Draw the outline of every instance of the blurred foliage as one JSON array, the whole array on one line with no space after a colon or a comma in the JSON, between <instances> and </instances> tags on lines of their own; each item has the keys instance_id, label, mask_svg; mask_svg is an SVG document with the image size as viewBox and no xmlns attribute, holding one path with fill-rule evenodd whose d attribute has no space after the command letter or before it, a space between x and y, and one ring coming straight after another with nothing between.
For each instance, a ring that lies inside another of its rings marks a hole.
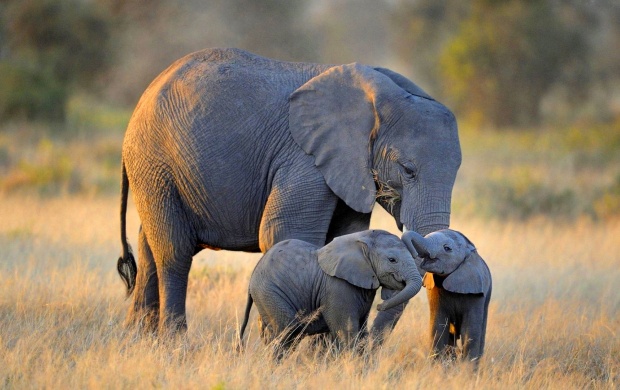
<instances>
[{"instance_id":1,"label":"blurred foliage","mask_svg":"<svg viewBox=\"0 0 620 390\"><path fill-rule=\"evenodd\" d=\"M67 88L47 70L37 69L34 65L24 64L20 66L16 63L5 60L0 60L0 121L15 118L36 119L41 118L56 121L64 120L64 103L67 97Z\"/></svg>"},{"instance_id":2,"label":"blurred foliage","mask_svg":"<svg viewBox=\"0 0 620 390\"><path fill-rule=\"evenodd\" d=\"M619 114L614 102L620 82L618 70L620 63L620 7L609 1L588 1L510 0L506 1L478 0L463 2L456 0L399 0L393 13L395 22L404 33L396 36L394 45L400 58L410 63L414 70L430 87L430 92L453 108L459 117L475 125L483 124L501 127L540 125L544 120L543 110L547 107L546 117L555 120L572 120L580 115L589 115L592 120L608 120Z\"/></svg>"},{"instance_id":3,"label":"blurred foliage","mask_svg":"<svg viewBox=\"0 0 620 390\"><path fill-rule=\"evenodd\" d=\"M77 0L21 0L4 2L0 7L0 18L2 25L0 35L5 38L0 44L1 53L0 62L0 121L13 118L42 119L61 121L65 119L65 105L71 93L77 89L94 89L94 83L111 63L110 41L110 20L106 13L94 3Z\"/></svg>"},{"instance_id":4,"label":"blurred foliage","mask_svg":"<svg viewBox=\"0 0 620 390\"><path fill-rule=\"evenodd\" d=\"M585 40L585 30L564 21L548 0L527 1L515 0L504 2L477 0L473 5L470 15L461 25L456 36L445 48L440 57L440 74L443 80L443 95L454 103L455 108L464 113L476 123L487 121L497 126L520 125L525 126L540 123L541 100L556 81L563 80L564 72L573 72L567 79L586 82L581 75L588 74L582 70L583 58L587 58L587 48ZM574 91L583 91L583 87L575 86Z\"/></svg>"},{"instance_id":5,"label":"blurred foliage","mask_svg":"<svg viewBox=\"0 0 620 390\"><path fill-rule=\"evenodd\" d=\"M219 0L210 2L214 11L228 22L239 38L238 46L252 50L252 48L261 48L261 54L267 56L283 59L305 59L309 61L317 56L312 33L309 29L305 29L303 21L307 0ZM266 41L270 45L265 45Z\"/></svg>"},{"instance_id":6,"label":"blurred foliage","mask_svg":"<svg viewBox=\"0 0 620 390\"><path fill-rule=\"evenodd\" d=\"M620 215L620 174L618 174L614 183L607 187L602 189L592 205L592 211L594 215L601 219L608 219Z\"/></svg>"},{"instance_id":7,"label":"blurred foliage","mask_svg":"<svg viewBox=\"0 0 620 390\"><path fill-rule=\"evenodd\" d=\"M108 102L131 108L154 77L175 60L188 53L208 47L239 47L261 55L285 60L335 63L359 62L390 67L408 76L455 111L461 122L509 127L557 123L567 124L577 120L612 121L620 115L620 8L614 0L469 0L243 0L181 1L145 0L138 2L119 0L6 0L0 2L0 122L11 118L63 120L66 116L68 100L88 92Z\"/></svg>"},{"instance_id":8,"label":"blurred foliage","mask_svg":"<svg viewBox=\"0 0 620 390\"><path fill-rule=\"evenodd\" d=\"M391 44L399 58L408 63L409 67L408 72L412 73L415 80L423 80L427 87L433 94L440 93L443 85L437 64L439 55L443 49L455 35L464 18L469 12L471 5L469 1L447 0L422 0L412 1L400 0L391 12L391 19L396 27L392 33Z\"/></svg>"},{"instance_id":9,"label":"blurred foliage","mask_svg":"<svg viewBox=\"0 0 620 390\"><path fill-rule=\"evenodd\" d=\"M122 138L131 111L116 108L79 95L70 97L67 103L67 118L64 123L26 122L18 121L2 125L0 129L0 193L33 193L45 196L54 196L70 194L118 194Z\"/></svg>"},{"instance_id":10,"label":"blurred foliage","mask_svg":"<svg viewBox=\"0 0 620 390\"><path fill-rule=\"evenodd\" d=\"M537 176L537 167L521 166L507 172L496 173L483 182L478 183L473 189L480 203L477 208L479 212L486 213L488 217L526 219L533 216L542 215L553 217L574 217L582 211L578 209L575 191L571 188L556 189L548 182Z\"/></svg>"},{"instance_id":11,"label":"blurred foliage","mask_svg":"<svg viewBox=\"0 0 620 390\"><path fill-rule=\"evenodd\" d=\"M613 123L593 126L580 124L569 127L554 127L543 129L485 130L466 126L461 129L461 138L465 164L461 167L453 195L453 208L455 213L496 218L525 219L540 216L570 220L584 215L596 219L618 218L620 214L620 119Z\"/></svg>"},{"instance_id":12,"label":"blurred foliage","mask_svg":"<svg viewBox=\"0 0 620 390\"><path fill-rule=\"evenodd\" d=\"M114 81L106 87L107 98L133 107L144 90L157 75L174 61L189 53L209 47L237 47L268 57L294 61L321 61L317 51L321 42L307 16L308 8L315 2L304 0L215 0L207 2L200 0L173 1L149 0L145 4L118 0L98 0L112 10L114 17L120 24L117 35L118 41L118 60L109 77Z\"/></svg>"}]
</instances>

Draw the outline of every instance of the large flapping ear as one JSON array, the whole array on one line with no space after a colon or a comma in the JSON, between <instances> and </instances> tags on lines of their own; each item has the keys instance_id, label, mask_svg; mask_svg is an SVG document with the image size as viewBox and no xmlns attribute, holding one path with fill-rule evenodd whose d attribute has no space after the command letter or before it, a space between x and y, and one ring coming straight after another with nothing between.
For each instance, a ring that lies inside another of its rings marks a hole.
<instances>
[{"instance_id":1,"label":"large flapping ear","mask_svg":"<svg viewBox=\"0 0 620 390\"><path fill-rule=\"evenodd\" d=\"M407 78L398 73L386 68L374 67L375 70L384 74L400 87L409 93L413 95L425 98L430 100L434 100L431 96L427 94L424 90Z\"/></svg>"},{"instance_id":2,"label":"large flapping ear","mask_svg":"<svg viewBox=\"0 0 620 390\"><path fill-rule=\"evenodd\" d=\"M344 237L337 237L333 241L317 251L319 264L323 271L329 275L342 279L358 287L368 289L376 289L380 286L378 278L373 269L368 258L368 248L365 242L346 236Z\"/></svg>"},{"instance_id":3,"label":"large flapping ear","mask_svg":"<svg viewBox=\"0 0 620 390\"><path fill-rule=\"evenodd\" d=\"M448 291L463 294L486 294L490 288L491 282L491 276L489 268L484 261L476 251L473 251L456 270L446 277L443 283L443 288Z\"/></svg>"},{"instance_id":4,"label":"large flapping ear","mask_svg":"<svg viewBox=\"0 0 620 390\"><path fill-rule=\"evenodd\" d=\"M386 76L369 67L353 63L333 67L313 78L296 90L290 97L289 120L289 129L296 143L308 154L314 156L315 164L322 174L331 190L350 207L359 212L368 213L372 210L375 200L376 189L371 170L372 166L370 144L372 136L379 130L380 118L375 105L377 94L385 92L400 91L403 97L405 92Z\"/></svg>"}]
</instances>

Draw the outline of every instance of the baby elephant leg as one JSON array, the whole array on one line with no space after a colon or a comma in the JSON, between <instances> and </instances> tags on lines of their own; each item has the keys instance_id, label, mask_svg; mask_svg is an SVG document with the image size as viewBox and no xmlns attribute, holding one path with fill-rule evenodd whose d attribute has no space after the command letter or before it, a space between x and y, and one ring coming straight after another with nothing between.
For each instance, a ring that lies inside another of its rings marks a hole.
<instances>
[{"instance_id":1,"label":"baby elephant leg","mask_svg":"<svg viewBox=\"0 0 620 390\"><path fill-rule=\"evenodd\" d=\"M452 353L454 342L454 335L450 333L450 324L447 316L438 316L431 320L431 333L432 341L431 350L434 358L440 358L446 354L450 355Z\"/></svg>"},{"instance_id":2,"label":"baby elephant leg","mask_svg":"<svg viewBox=\"0 0 620 390\"><path fill-rule=\"evenodd\" d=\"M462 332L461 334L463 346L463 355L467 360L476 361L482 356L484 347L484 338L485 336L483 326L483 318L477 318L480 316L468 314L464 316L462 327Z\"/></svg>"},{"instance_id":3,"label":"baby elephant leg","mask_svg":"<svg viewBox=\"0 0 620 390\"><path fill-rule=\"evenodd\" d=\"M336 345L339 350L344 348L348 349L352 349L359 340L361 327L359 319L346 313L334 311L323 315Z\"/></svg>"},{"instance_id":4,"label":"baby elephant leg","mask_svg":"<svg viewBox=\"0 0 620 390\"><path fill-rule=\"evenodd\" d=\"M262 321L261 330L261 336L266 345L271 346L273 355L276 361L280 361L297 343L299 341L299 337L303 332L303 325L291 310L284 315L278 316L277 319L268 322Z\"/></svg>"}]
</instances>

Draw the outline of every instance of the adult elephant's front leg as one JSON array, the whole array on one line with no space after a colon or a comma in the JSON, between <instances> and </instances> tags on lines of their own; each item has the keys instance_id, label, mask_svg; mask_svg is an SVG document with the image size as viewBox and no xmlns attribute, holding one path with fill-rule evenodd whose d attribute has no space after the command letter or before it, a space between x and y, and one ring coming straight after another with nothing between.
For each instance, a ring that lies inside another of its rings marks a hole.
<instances>
[{"instance_id":1,"label":"adult elephant's front leg","mask_svg":"<svg viewBox=\"0 0 620 390\"><path fill-rule=\"evenodd\" d=\"M342 199L338 199L336 208L333 214L327 235L326 242L327 243L331 242L334 238L344 235L358 232L369 229L371 213L361 213L354 210L348 206L346 204Z\"/></svg>"},{"instance_id":2,"label":"adult elephant's front leg","mask_svg":"<svg viewBox=\"0 0 620 390\"><path fill-rule=\"evenodd\" d=\"M311 167L310 172L303 173L297 172L281 172L274 180L273 187L266 204L261 221L259 235L259 242L260 250L264 253L277 243L287 239L298 239L321 247L325 245L327 233L338 199L326 185L323 177Z\"/></svg>"},{"instance_id":3,"label":"adult elephant's front leg","mask_svg":"<svg viewBox=\"0 0 620 390\"><path fill-rule=\"evenodd\" d=\"M186 315L186 302L188 278L196 243L191 225L180 205L165 197L160 204L166 206L159 209L152 209L150 224L143 224L148 242L152 252L157 271L159 302L159 333L163 335L174 334L187 328Z\"/></svg>"}]
</instances>

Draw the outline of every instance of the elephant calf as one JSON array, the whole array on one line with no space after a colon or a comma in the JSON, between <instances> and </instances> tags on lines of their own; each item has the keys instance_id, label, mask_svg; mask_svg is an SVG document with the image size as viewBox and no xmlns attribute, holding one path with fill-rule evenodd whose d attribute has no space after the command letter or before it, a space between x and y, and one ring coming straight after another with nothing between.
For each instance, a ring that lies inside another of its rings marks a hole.
<instances>
[{"instance_id":1,"label":"elephant calf","mask_svg":"<svg viewBox=\"0 0 620 390\"><path fill-rule=\"evenodd\" d=\"M297 239L285 240L275 245L260 259L251 277L245 314L240 331L240 347L243 347L243 336L248 320L252 304L256 303L260 316L259 322L261 339L267 344L275 340L274 346L280 355L288 349L300 335L330 333L338 344L351 347L359 337L366 337L366 323L378 286L400 291L377 306L379 311L387 310L407 302L421 289L422 281L413 258L403 243L397 236L381 230L368 230L338 237L322 248Z\"/></svg>"},{"instance_id":2,"label":"elephant calf","mask_svg":"<svg viewBox=\"0 0 620 390\"><path fill-rule=\"evenodd\" d=\"M422 282L427 289L430 311L430 323L434 356L438 357L442 354L454 355L456 344L460 338L463 349L463 355L472 361L477 360L482 356L484 348L488 309L492 288L491 274L487 265L478 253L472 242L462 234L453 230L446 229L428 234L425 238L410 230L403 235L403 240L414 257L422 260L419 266L426 273Z\"/></svg>"}]
</instances>

